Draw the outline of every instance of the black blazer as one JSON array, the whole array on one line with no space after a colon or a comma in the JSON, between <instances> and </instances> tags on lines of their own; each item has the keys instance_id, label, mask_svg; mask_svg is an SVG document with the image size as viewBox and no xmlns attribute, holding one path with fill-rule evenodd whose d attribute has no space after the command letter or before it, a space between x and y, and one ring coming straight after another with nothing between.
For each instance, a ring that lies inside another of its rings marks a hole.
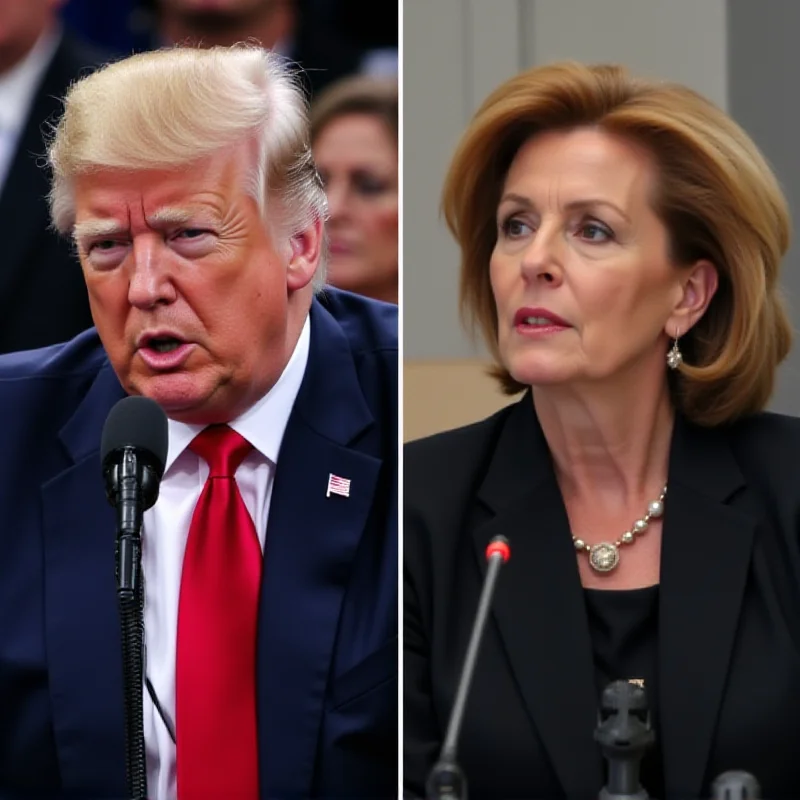
<instances>
[{"instance_id":1,"label":"black blazer","mask_svg":"<svg viewBox=\"0 0 800 800\"><path fill-rule=\"evenodd\" d=\"M408 792L422 796L425 777L438 753L453 700L485 569L484 551L491 537L501 533L509 538L513 555L500 575L465 716L458 757L469 783L470 797L595 799L605 780L602 759L593 738L597 718L592 649L584 602L566 511L529 393L522 400L484 421L407 445L404 466L405 634L404 675L405 784ZM796 466L800 445L800 420L764 413L725 428L701 429L678 418L672 440L662 544L658 642L660 734L668 799L709 797L711 780L726 769L744 769L756 775L768 800L800 798L800 475Z\"/></svg>"},{"instance_id":2,"label":"black blazer","mask_svg":"<svg viewBox=\"0 0 800 800\"><path fill-rule=\"evenodd\" d=\"M3 243L0 274L0 353L31 349L68 340L93 325L80 265L69 240L59 236L50 228L47 196L50 188L48 172L43 168L49 124L55 123L62 110L62 100L71 82L85 74L106 56L64 35L36 93L0 196L0 239Z\"/></svg>"}]
</instances>

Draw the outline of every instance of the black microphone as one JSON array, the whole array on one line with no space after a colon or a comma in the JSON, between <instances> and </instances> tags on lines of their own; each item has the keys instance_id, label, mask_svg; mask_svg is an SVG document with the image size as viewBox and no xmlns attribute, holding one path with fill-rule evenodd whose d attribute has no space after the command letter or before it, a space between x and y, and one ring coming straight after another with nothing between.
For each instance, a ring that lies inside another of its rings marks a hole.
<instances>
[{"instance_id":1,"label":"black microphone","mask_svg":"<svg viewBox=\"0 0 800 800\"><path fill-rule=\"evenodd\" d=\"M595 732L595 739L599 744L608 767L607 785L600 791L599 800L648 800L649 795L639 782L640 763L646 752L655 742L655 733L652 729L645 688L628 681L618 680L609 684L603 691L598 723Z\"/></svg>"},{"instance_id":2,"label":"black microphone","mask_svg":"<svg viewBox=\"0 0 800 800\"><path fill-rule=\"evenodd\" d=\"M445 739L438 762L433 767L426 783L426 800L467 800L467 781L456 760L457 744L468 695L500 567L510 559L510 545L504 536L495 536L485 550L488 566L461 674L453 707L451 712Z\"/></svg>"},{"instance_id":3,"label":"black microphone","mask_svg":"<svg viewBox=\"0 0 800 800\"><path fill-rule=\"evenodd\" d=\"M168 428L166 415L154 401L144 397L127 397L117 403L109 413L104 426L101 443L101 460L107 498L117 511L116 573L121 632L126 750L126 772L131 800L147 800L146 758L143 725L144 656L143 587L140 577L141 567L141 532L144 511L153 506L157 500L168 449Z\"/></svg>"},{"instance_id":4,"label":"black microphone","mask_svg":"<svg viewBox=\"0 0 800 800\"><path fill-rule=\"evenodd\" d=\"M143 512L153 506L157 500L167 454L168 442L167 417L159 405L149 398L133 396L119 401L111 410L104 426L101 443L101 458L107 498L117 511L118 559L118 591L132 595L138 583L140 541Z\"/></svg>"},{"instance_id":5,"label":"black microphone","mask_svg":"<svg viewBox=\"0 0 800 800\"><path fill-rule=\"evenodd\" d=\"M713 796L712 800L759 800L761 796L759 783L753 775L740 771L728 771L718 776L715 780L712 787Z\"/></svg>"}]
</instances>

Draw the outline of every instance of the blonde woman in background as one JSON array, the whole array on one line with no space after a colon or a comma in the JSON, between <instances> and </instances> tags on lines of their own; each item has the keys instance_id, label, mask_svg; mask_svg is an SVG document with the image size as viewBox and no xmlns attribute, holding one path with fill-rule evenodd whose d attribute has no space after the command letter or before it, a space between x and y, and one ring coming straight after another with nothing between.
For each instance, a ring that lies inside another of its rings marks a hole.
<instances>
[{"instance_id":1,"label":"blonde woman in background","mask_svg":"<svg viewBox=\"0 0 800 800\"><path fill-rule=\"evenodd\" d=\"M337 83L321 94L312 108L312 150L327 193L330 214L328 229L329 240L328 281L331 285L380 300L395 303L398 299L398 94L396 80L358 76Z\"/></svg>"}]
</instances>

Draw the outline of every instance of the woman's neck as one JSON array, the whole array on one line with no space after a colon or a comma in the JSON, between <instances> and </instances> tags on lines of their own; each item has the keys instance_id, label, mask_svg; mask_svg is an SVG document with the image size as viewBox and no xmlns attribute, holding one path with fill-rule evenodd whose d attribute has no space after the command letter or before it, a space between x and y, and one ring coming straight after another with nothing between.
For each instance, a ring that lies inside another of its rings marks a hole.
<instances>
[{"instance_id":1,"label":"woman's neck","mask_svg":"<svg viewBox=\"0 0 800 800\"><path fill-rule=\"evenodd\" d=\"M553 458L558 481L565 496L588 500L606 498L615 504L634 504L658 494L666 481L674 418L674 412L665 375L662 381L628 380L611 387L585 384L579 387L534 387L533 395L536 412Z\"/></svg>"}]
</instances>

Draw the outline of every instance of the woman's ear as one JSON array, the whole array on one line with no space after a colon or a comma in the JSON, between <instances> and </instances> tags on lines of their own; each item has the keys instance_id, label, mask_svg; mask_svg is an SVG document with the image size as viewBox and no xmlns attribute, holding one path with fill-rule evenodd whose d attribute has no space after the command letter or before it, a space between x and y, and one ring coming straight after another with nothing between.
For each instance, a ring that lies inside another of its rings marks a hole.
<instances>
[{"instance_id":1,"label":"woman's ear","mask_svg":"<svg viewBox=\"0 0 800 800\"><path fill-rule=\"evenodd\" d=\"M708 259L701 259L692 266L686 274L682 276L682 289L680 298L667 321L665 331L670 338L683 335L699 321L705 313L718 288L718 273L716 267Z\"/></svg>"}]
</instances>

